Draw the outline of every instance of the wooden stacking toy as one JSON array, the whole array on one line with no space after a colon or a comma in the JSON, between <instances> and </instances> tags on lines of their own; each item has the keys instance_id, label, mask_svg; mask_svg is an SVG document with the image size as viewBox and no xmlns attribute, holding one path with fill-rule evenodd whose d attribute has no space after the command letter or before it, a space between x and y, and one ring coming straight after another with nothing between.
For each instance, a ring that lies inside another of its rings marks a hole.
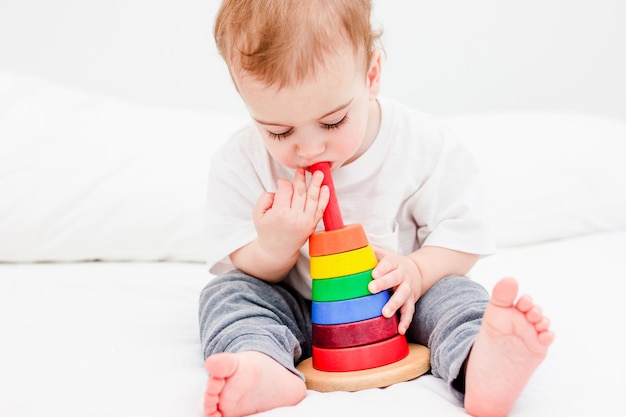
<instances>
[{"instance_id":1,"label":"wooden stacking toy","mask_svg":"<svg viewBox=\"0 0 626 417\"><path fill-rule=\"evenodd\" d=\"M302 362L297 368L305 375L307 388L318 391L356 391L362 389L387 386L414 378L428 371L430 356L428 348L420 345L408 344L404 336L398 333L398 317L385 318L382 314L382 308L390 298L389 290L373 294L368 289L372 271L378 263L361 224L344 225L334 188L329 163L319 163L310 167L311 173L320 170L324 173L323 183L330 189L330 199L323 216L324 230L313 234L309 239L310 273L312 280L312 334L313 338L312 357Z\"/></svg>"}]
</instances>

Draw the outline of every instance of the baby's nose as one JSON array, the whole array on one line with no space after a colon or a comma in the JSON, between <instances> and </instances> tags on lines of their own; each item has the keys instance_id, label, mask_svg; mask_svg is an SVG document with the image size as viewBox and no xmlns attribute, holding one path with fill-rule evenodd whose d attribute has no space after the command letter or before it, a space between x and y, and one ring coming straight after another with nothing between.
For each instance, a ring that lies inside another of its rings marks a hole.
<instances>
[{"instance_id":1,"label":"baby's nose","mask_svg":"<svg viewBox=\"0 0 626 417\"><path fill-rule=\"evenodd\" d=\"M316 141L305 141L304 143L298 144L297 149L297 153L301 158L309 160L313 160L314 159L325 151L325 146L322 142Z\"/></svg>"}]
</instances>

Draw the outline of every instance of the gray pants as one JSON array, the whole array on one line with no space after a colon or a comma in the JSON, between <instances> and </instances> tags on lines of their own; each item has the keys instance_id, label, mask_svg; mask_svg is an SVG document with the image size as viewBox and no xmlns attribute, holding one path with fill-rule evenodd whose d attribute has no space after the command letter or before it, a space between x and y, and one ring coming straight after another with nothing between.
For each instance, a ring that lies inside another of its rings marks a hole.
<instances>
[{"instance_id":1,"label":"gray pants","mask_svg":"<svg viewBox=\"0 0 626 417\"><path fill-rule=\"evenodd\" d=\"M199 317L202 346L205 358L215 353L224 352L258 351L267 354L295 374L304 377L294 366L311 356L312 337L311 314L311 303L294 290L283 284L272 285L238 271L233 271L210 281L201 293ZM413 320L406 334L407 341L427 346L431 352L431 371L434 376L442 378L461 402L463 398L457 379L478 332L489 296L486 290L476 282L461 276L448 276L436 283L417 303Z\"/></svg>"}]
</instances>

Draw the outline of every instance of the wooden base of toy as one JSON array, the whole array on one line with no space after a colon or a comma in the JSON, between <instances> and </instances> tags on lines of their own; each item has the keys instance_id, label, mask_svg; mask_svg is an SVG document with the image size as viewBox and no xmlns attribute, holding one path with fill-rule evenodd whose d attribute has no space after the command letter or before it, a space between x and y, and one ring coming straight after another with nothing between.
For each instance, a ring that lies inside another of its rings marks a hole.
<instances>
[{"instance_id":1,"label":"wooden base of toy","mask_svg":"<svg viewBox=\"0 0 626 417\"><path fill-rule=\"evenodd\" d=\"M424 346L415 344L409 344L409 355L401 360L391 364L376 368L358 371L344 372L327 372L316 370L312 365L312 358L307 359L298 365L297 369L304 374L307 389L321 392L342 391L357 391L372 388L381 388L413 379L427 372L430 368L430 350Z\"/></svg>"}]
</instances>

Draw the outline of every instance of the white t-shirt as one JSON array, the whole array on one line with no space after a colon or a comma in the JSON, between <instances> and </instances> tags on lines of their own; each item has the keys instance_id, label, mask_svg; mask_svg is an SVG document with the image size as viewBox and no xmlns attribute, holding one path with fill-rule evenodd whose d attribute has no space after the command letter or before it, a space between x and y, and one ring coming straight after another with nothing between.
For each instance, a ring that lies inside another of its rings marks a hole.
<instances>
[{"instance_id":1,"label":"white t-shirt","mask_svg":"<svg viewBox=\"0 0 626 417\"><path fill-rule=\"evenodd\" d=\"M371 146L360 158L334 172L333 179L344 224L362 224L371 245L393 250L407 255L422 246L438 246L469 253L484 255L492 253L494 249L485 214L482 186L478 170L472 156L453 139L445 127L433 117L408 108L390 99L379 98L381 110L381 124L377 137ZM209 240L207 261L212 273L221 274L234 269L227 255L256 238L256 233L252 218L253 207L262 192L276 192L276 179L282 178L294 179L294 170L285 168L273 160L265 149L262 138L256 127L252 125L238 131L212 159L208 198L207 223ZM302 249L296 266L286 280L306 298L311 298L311 280L309 274L308 243ZM323 230L323 222L319 221L318 230Z\"/></svg>"}]
</instances>

